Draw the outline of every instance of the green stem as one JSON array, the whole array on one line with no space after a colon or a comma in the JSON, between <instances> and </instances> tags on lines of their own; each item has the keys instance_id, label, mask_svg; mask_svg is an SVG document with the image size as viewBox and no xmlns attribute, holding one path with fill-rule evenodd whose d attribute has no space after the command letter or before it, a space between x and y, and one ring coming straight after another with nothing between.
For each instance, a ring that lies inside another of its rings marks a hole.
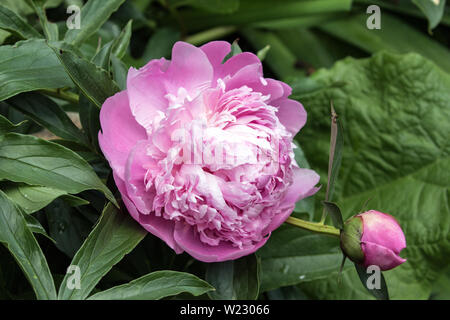
<instances>
[{"instance_id":1,"label":"green stem","mask_svg":"<svg viewBox=\"0 0 450 320\"><path fill-rule=\"evenodd\" d=\"M213 40L221 38L230 34L236 31L237 29L236 27L232 26L221 26L223 27L218 27L214 28L189 36L185 38L185 41L194 45L199 45L207 42Z\"/></svg>"},{"instance_id":2,"label":"green stem","mask_svg":"<svg viewBox=\"0 0 450 320\"><path fill-rule=\"evenodd\" d=\"M71 103L78 104L79 100L79 96L76 94L68 91L64 91L58 88L59 89L43 89L39 90L41 93L60 99L67 101Z\"/></svg>"},{"instance_id":3,"label":"green stem","mask_svg":"<svg viewBox=\"0 0 450 320\"><path fill-rule=\"evenodd\" d=\"M320 223L311 222L296 218L292 217L289 217L285 222L287 223L303 229L311 231L317 233L331 235L337 237L341 236L340 235L340 230L331 226L322 224Z\"/></svg>"}]
</instances>

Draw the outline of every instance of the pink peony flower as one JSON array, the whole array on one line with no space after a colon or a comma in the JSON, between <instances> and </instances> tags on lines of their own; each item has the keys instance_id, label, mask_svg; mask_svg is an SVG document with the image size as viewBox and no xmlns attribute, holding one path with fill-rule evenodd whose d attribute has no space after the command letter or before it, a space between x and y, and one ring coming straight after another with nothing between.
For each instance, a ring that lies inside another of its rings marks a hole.
<instances>
[{"instance_id":1,"label":"pink peony flower","mask_svg":"<svg viewBox=\"0 0 450 320\"><path fill-rule=\"evenodd\" d=\"M355 216L346 221L343 232L341 234L341 246L344 252L352 261L362 264L366 268L371 265L375 265L379 266L381 270L389 270L407 261L398 255L406 246L406 240L403 232L399 224L391 215L373 210L371 210Z\"/></svg>"},{"instance_id":2,"label":"pink peony flower","mask_svg":"<svg viewBox=\"0 0 450 320\"><path fill-rule=\"evenodd\" d=\"M165 59L153 60L138 70L131 68L128 73L127 89L107 99L101 108L100 119L102 130L99 134L99 144L113 171L114 178L129 213L148 231L163 240L177 253L185 251L198 260L212 262L235 259L254 252L266 242L271 232L282 224L291 213L297 201L316 193L319 176L312 170L299 168L294 159L292 139L306 122L306 112L299 102L288 99L292 89L283 82L263 77L261 61L254 54L247 52L241 53L222 63L231 48L228 42L215 41L198 48L183 42L178 42L173 46L171 62Z\"/></svg>"}]
</instances>

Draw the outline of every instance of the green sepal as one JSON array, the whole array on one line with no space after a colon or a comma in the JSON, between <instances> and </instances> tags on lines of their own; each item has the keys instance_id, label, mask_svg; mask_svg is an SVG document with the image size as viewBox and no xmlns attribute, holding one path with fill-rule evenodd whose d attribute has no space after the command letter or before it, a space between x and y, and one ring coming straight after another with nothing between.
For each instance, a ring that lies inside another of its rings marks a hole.
<instances>
[{"instance_id":1,"label":"green sepal","mask_svg":"<svg viewBox=\"0 0 450 320\"><path fill-rule=\"evenodd\" d=\"M363 263L364 259L364 253L361 247L361 239L363 231L363 223L361 217L355 216L346 221L340 236L341 241L340 242L341 248L345 255L352 261L356 263Z\"/></svg>"}]
</instances>

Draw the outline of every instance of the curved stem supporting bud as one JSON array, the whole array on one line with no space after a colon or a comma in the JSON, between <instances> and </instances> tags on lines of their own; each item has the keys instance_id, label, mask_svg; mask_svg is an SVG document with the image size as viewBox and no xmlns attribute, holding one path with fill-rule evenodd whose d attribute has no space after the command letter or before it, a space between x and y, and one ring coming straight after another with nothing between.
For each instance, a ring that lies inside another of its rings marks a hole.
<instances>
[{"instance_id":1,"label":"curved stem supporting bud","mask_svg":"<svg viewBox=\"0 0 450 320\"><path fill-rule=\"evenodd\" d=\"M316 233L325 234L337 237L340 237L340 230L331 226L322 224L323 223L315 223L292 217L289 217L285 222L287 223L303 229L311 231Z\"/></svg>"}]
</instances>

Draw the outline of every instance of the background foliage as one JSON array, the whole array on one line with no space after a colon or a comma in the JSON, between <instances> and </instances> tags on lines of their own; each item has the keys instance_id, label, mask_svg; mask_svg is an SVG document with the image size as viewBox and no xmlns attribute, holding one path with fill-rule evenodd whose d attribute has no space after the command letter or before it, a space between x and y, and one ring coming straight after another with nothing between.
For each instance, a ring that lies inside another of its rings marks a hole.
<instances>
[{"instance_id":1,"label":"background foliage","mask_svg":"<svg viewBox=\"0 0 450 320\"><path fill-rule=\"evenodd\" d=\"M393 299L450 299L450 206L449 202L450 170L450 63L449 40L450 10L445 0L355 0L94 0L1 0L0 12L0 243L0 299L149 299L197 297L207 299L370 299L349 262L344 267L342 284L336 282L341 256L338 240L285 225L274 232L267 244L255 254L235 261L209 264L199 262L185 254L175 255L162 241L143 231L126 213L119 211L120 201L106 161L98 148L99 109L106 98L125 88L127 70L130 66L141 67L151 58L169 57L173 43L182 40L198 45L217 39L237 41L242 50L255 52L264 60L265 74L292 84L294 98L302 102L308 113L308 123L295 140L301 147L295 154L302 166L314 168L321 176L321 184L326 186L330 135L329 105L332 100L343 124L345 144L341 168L333 200L339 204L345 217L357 213L368 198L370 208L395 215L405 231L408 247L402 254L409 261L385 275ZM299 202L293 215L310 220L319 219L325 187L316 196ZM366 8L373 3L381 7L381 30L368 30ZM81 30L67 30L67 9L72 3L81 7ZM81 267L81 290L69 290L66 269L71 264Z\"/></svg>"}]
</instances>

